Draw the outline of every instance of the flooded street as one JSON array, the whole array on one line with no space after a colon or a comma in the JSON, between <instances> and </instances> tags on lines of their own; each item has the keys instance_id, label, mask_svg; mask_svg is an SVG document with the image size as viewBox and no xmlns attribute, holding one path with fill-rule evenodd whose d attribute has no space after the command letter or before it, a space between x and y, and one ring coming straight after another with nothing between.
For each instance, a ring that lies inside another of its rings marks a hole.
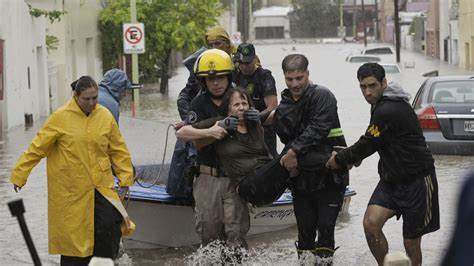
<instances>
[{"instance_id":1,"label":"flooded street","mask_svg":"<svg viewBox=\"0 0 474 266\"><path fill-rule=\"evenodd\" d=\"M31 129L17 128L5 134L5 141L0 148L0 265L17 265L32 264L29 254L16 219L12 218L5 202L21 197L24 201L26 212L25 217L36 248L44 265L58 265L60 256L47 255L47 201L45 161L41 162L32 172L27 184L19 194L14 193L12 186L8 181L9 172L21 153L27 146L41 125L38 121ZM338 100L339 114L342 127L349 145L353 144L365 130L369 120L369 106L361 95L355 73L360 64L345 62L345 58L349 53L364 48L359 44L331 44L294 43L290 44L260 44L255 46L264 68L271 69L276 80L278 92L285 88L283 75L281 69L281 61L285 55L292 53L303 53L309 58L310 78L314 83L324 85L331 89ZM176 108L176 97L187 80L188 74L187 69L179 68L171 80L169 97L156 94L141 95L141 109L136 118L131 118L130 104L124 103L120 123L121 129L136 165L160 163L164 152L167 125L180 119ZM367 203L378 181L377 164L378 156L374 155L364 161L361 166L351 171L351 187L358 193L352 199L349 211L350 215L339 221L336 228L336 246L341 246L335 254L334 265L376 265L367 245L363 231L362 220ZM423 259L425 265L437 265L444 253L453 229L459 188L466 172L474 163L474 157L448 156L435 156L439 190L441 229L424 237L422 241ZM297 258L294 243L297 237L296 227L282 231L248 238L250 248L249 257L244 260L246 265L297 265ZM420 74L438 69L441 75L454 74L466 74L462 70L412 52L402 51L400 64L402 73L387 78L397 80L413 97L424 79ZM169 265L194 264L193 258L185 259L195 251L195 246L176 249L140 249L129 247L126 251L126 256L120 260L120 265ZM391 218L384 228L390 251L403 250L402 222ZM170 132L165 162L170 162L175 140L174 133ZM410 64L414 62L415 68L404 68L405 63Z\"/></svg>"}]
</instances>

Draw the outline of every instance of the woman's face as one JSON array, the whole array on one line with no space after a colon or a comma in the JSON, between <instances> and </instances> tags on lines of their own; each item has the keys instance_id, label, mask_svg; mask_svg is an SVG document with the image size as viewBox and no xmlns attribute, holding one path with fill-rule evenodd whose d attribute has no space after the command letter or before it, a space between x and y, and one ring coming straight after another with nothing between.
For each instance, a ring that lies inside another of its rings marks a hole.
<instances>
[{"instance_id":1,"label":"woman's face","mask_svg":"<svg viewBox=\"0 0 474 266\"><path fill-rule=\"evenodd\" d=\"M229 115L236 115L240 118L243 118L243 112L249 110L249 105L248 101L244 95L242 95L238 92L234 92L230 98L229 105Z\"/></svg>"},{"instance_id":2,"label":"woman's face","mask_svg":"<svg viewBox=\"0 0 474 266\"><path fill-rule=\"evenodd\" d=\"M87 115L91 113L94 109L98 101L98 90L94 87L89 87L81 92L80 94L76 94L76 96L77 102L82 111Z\"/></svg>"}]
</instances>

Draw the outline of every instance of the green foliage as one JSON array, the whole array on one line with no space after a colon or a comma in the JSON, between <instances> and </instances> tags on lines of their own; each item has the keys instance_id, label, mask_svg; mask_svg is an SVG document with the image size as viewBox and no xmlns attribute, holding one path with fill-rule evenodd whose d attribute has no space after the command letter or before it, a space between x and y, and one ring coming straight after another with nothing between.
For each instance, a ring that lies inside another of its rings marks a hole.
<instances>
[{"instance_id":1,"label":"green foliage","mask_svg":"<svg viewBox=\"0 0 474 266\"><path fill-rule=\"evenodd\" d=\"M63 15L67 13L64 11L59 11L55 10L51 11L41 10L43 9L33 8L29 3L28 6L30 15L37 18L41 16L43 16L49 19L51 23L53 23L57 20L59 23L61 19L62 14Z\"/></svg>"},{"instance_id":2,"label":"green foliage","mask_svg":"<svg viewBox=\"0 0 474 266\"><path fill-rule=\"evenodd\" d=\"M139 67L141 75L145 82L152 82L165 75L162 80L167 82L168 68L171 51L181 51L186 55L204 44L204 35L207 28L215 23L221 11L220 0L137 0L137 21L144 23L145 27L145 43L146 53L139 55ZM117 65L117 59L123 52L122 23L128 23L130 19L129 0L108 0L106 6L101 12L99 20L99 28L102 34L102 44L103 66L104 70Z\"/></svg>"},{"instance_id":3,"label":"green foliage","mask_svg":"<svg viewBox=\"0 0 474 266\"><path fill-rule=\"evenodd\" d=\"M56 50L58 47L59 41L57 37L53 35L46 35L46 44L48 53L52 50Z\"/></svg>"},{"instance_id":4,"label":"green foliage","mask_svg":"<svg viewBox=\"0 0 474 266\"><path fill-rule=\"evenodd\" d=\"M339 24L339 11L338 7L333 1L323 0L292 0L293 8L294 10L290 16L291 18L292 37L329 37L336 36L337 32L337 27Z\"/></svg>"},{"instance_id":5,"label":"green foliage","mask_svg":"<svg viewBox=\"0 0 474 266\"><path fill-rule=\"evenodd\" d=\"M418 27L418 25L422 25L424 23L424 19L423 18L419 16L415 16L413 19L412 23L410 24L409 33L410 35L414 35L416 34L416 30Z\"/></svg>"}]
</instances>

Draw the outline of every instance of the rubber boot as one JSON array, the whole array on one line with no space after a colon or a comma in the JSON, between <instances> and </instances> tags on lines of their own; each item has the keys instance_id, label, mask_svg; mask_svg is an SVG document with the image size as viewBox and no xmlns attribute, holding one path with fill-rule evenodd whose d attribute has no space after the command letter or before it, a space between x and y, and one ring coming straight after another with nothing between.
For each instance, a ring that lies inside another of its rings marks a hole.
<instances>
[{"instance_id":1,"label":"rubber boot","mask_svg":"<svg viewBox=\"0 0 474 266\"><path fill-rule=\"evenodd\" d=\"M340 247L335 248L335 249L324 247L316 247L313 251L313 253L316 257L316 265L327 266L332 266L333 264L333 260L334 252Z\"/></svg>"},{"instance_id":2,"label":"rubber boot","mask_svg":"<svg viewBox=\"0 0 474 266\"><path fill-rule=\"evenodd\" d=\"M298 241L295 241L295 247L297 252L298 258L298 265L316 265L316 258L313 252L314 252L314 249L306 249L298 247Z\"/></svg>"}]
</instances>

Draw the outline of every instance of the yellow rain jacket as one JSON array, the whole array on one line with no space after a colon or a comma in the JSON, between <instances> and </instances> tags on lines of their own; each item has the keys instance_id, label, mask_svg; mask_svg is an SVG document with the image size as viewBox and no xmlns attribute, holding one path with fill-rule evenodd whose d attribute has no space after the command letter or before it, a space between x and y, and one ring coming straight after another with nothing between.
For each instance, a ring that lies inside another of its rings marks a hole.
<instances>
[{"instance_id":1,"label":"yellow rain jacket","mask_svg":"<svg viewBox=\"0 0 474 266\"><path fill-rule=\"evenodd\" d=\"M32 169L43 157L47 157L49 253L70 256L84 257L93 255L94 239L94 194L96 189L116 207L124 217L124 222L122 226L124 235L130 232L134 226L129 219L114 187L112 168L120 181L120 186L131 186L133 182L133 172L130 154L112 115L105 107L98 105L87 117L73 98L65 105L52 114L32 141L27 151L23 153L12 172L10 181L20 187L24 186Z\"/></svg>"}]
</instances>

